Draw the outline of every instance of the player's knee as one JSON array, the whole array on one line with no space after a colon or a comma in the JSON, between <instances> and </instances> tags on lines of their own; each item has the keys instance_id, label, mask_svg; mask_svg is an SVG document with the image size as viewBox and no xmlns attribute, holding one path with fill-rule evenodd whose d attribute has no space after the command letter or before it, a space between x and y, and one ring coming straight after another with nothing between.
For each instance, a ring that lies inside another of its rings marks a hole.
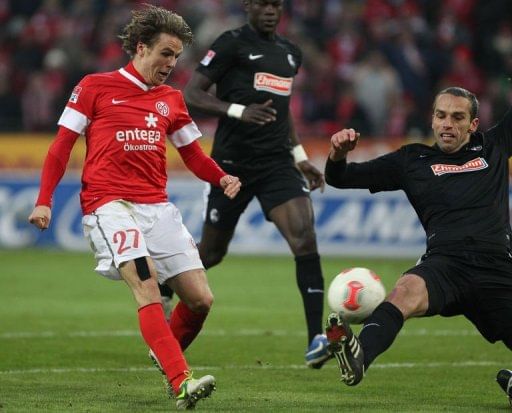
<instances>
[{"instance_id":1,"label":"player's knee","mask_svg":"<svg viewBox=\"0 0 512 413\"><path fill-rule=\"evenodd\" d=\"M288 240L291 249L295 256L301 256L316 253L317 251L316 235L313 229L309 230L309 229L295 237L293 237Z\"/></svg>"},{"instance_id":2,"label":"player's knee","mask_svg":"<svg viewBox=\"0 0 512 413\"><path fill-rule=\"evenodd\" d=\"M408 274L400 278L393 289L388 296L387 300L397 307L402 313L405 319L416 316L422 315L428 310L428 294L424 280L416 275Z\"/></svg>"},{"instance_id":3,"label":"player's knee","mask_svg":"<svg viewBox=\"0 0 512 413\"><path fill-rule=\"evenodd\" d=\"M204 293L203 295L187 302L187 305L191 311L198 313L208 313L213 305L213 295L210 293Z\"/></svg>"}]
</instances>

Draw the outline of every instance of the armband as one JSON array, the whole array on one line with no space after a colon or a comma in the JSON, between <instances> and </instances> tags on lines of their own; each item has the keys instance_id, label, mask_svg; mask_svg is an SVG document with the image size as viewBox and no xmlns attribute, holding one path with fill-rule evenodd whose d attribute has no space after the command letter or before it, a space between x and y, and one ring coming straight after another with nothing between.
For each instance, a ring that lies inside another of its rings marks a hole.
<instances>
[{"instance_id":1,"label":"armband","mask_svg":"<svg viewBox=\"0 0 512 413\"><path fill-rule=\"evenodd\" d=\"M292 148L292 152L294 159L295 163L297 164L303 161L308 160L308 157L302 145L298 144Z\"/></svg>"},{"instance_id":2,"label":"armband","mask_svg":"<svg viewBox=\"0 0 512 413\"><path fill-rule=\"evenodd\" d=\"M232 103L228 108L227 112L227 116L232 118L241 119L244 109L245 111L246 106L240 104Z\"/></svg>"}]
</instances>

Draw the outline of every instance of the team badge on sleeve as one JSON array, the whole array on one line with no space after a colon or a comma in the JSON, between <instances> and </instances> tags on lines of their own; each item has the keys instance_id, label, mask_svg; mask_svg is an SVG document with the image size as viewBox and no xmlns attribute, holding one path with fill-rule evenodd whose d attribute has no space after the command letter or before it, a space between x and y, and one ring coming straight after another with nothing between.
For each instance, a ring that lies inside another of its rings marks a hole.
<instances>
[{"instance_id":1,"label":"team badge on sleeve","mask_svg":"<svg viewBox=\"0 0 512 413\"><path fill-rule=\"evenodd\" d=\"M69 101L73 103L77 103L79 95L82 89L80 86L76 86L73 90L70 97Z\"/></svg>"},{"instance_id":2,"label":"team badge on sleeve","mask_svg":"<svg viewBox=\"0 0 512 413\"><path fill-rule=\"evenodd\" d=\"M202 65L206 66L210 65L209 64L216 54L213 50L208 50L208 51L201 61L200 62Z\"/></svg>"}]
</instances>

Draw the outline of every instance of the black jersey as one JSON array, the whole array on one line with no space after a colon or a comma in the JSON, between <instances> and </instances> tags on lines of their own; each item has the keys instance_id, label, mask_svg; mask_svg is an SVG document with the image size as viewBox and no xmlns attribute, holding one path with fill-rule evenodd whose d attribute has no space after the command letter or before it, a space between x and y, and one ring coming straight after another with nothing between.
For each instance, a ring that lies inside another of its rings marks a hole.
<instances>
[{"instance_id":1,"label":"black jersey","mask_svg":"<svg viewBox=\"0 0 512 413\"><path fill-rule=\"evenodd\" d=\"M246 24L238 29L225 32L216 39L196 70L203 74L216 84L216 96L224 101L246 105L253 103L263 103L269 99L273 101L272 105L277 111L277 120L263 126L247 123L225 116L220 118L213 146L212 157L218 161L257 167L272 162L280 162L284 159L291 159L290 151L291 147L289 115L289 105L293 79L297 73L302 61L302 55L299 48L286 39L277 35L271 40L263 38Z\"/></svg>"},{"instance_id":2,"label":"black jersey","mask_svg":"<svg viewBox=\"0 0 512 413\"><path fill-rule=\"evenodd\" d=\"M449 154L442 152L437 145L409 144L396 151L367 162L353 163L327 161L325 174L327 183L339 188L366 188L373 192L397 190L403 190L416 212L426 232L428 248L448 245L448 248L456 248L459 241L463 241L466 249L474 242L475 249L486 249L490 246L509 246L510 233L509 210L509 170L508 159L512 153L512 109L509 109L504 118L496 125L485 133L477 132L472 134L468 143L455 153Z\"/></svg>"}]
</instances>

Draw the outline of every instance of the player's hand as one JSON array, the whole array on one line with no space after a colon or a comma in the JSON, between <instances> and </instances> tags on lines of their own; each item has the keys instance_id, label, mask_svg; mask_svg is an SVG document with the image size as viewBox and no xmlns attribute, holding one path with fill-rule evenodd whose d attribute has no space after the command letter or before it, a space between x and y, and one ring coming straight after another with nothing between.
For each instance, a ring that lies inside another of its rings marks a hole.
<instances>
[{"instance_id":1,"label":"player's hand","mask_svg":"<svg viewBox=\"0 0 512 413\"><path fill-rule=\"evenodd\" d=\"M329 156L330 160L337 161L346 158L348 152L353 150L356 147L360 134L351 128L349 129L344 129L332 135L331 140L331 148Z\"/></svg>"},{"instance_id":2,"label":"player's hand","mask_svg":"<svg viewBox=\"0 0 512 413\"><path fill-rule=\"evenodd\" d=\"M47 206L39 205L34 208L32 212L28 218L29 222L34 225L41 230L44 230L48 228L50 223L51 217L51 209Z\"/></svg>"},{"instance_id":3,"label":"player's hand","mask_svg":"<svg viewBox=\"0 0 512 413\"><path fill-rule=\"evenodd\" d=\"M277 112L272 106L273 101L270 99L262 104L258 104L254 103L247 106L244 110L242 114L241 120L245 122L254 123L262 125L272 122L276 120Z\"/></svg>"},{"instance_id":4,"label":"player's hand","mask_svg":"<svg viewBox=\"0 0 512 413\"><path fill-rule=\"evenodd\" d=\"M230 175L224 175L220 180L220 186L224 189L224 193L228 198L233 199L239 192L241 187L241 183L238 177L237 177Z\"/></svg>"},{"instance_id":5,"label":"player's hand","mask_svg":"<svg viewBox=\"0 0 512 413\"><path fill-rule=\"evenodd\" d=\"M308 181L310 190L314 190L320 187L320 192L324 192L325 182L324 176L309 160L305 160L298 163L297 166L301 171Z\"/></svg>"}]
</instances>

